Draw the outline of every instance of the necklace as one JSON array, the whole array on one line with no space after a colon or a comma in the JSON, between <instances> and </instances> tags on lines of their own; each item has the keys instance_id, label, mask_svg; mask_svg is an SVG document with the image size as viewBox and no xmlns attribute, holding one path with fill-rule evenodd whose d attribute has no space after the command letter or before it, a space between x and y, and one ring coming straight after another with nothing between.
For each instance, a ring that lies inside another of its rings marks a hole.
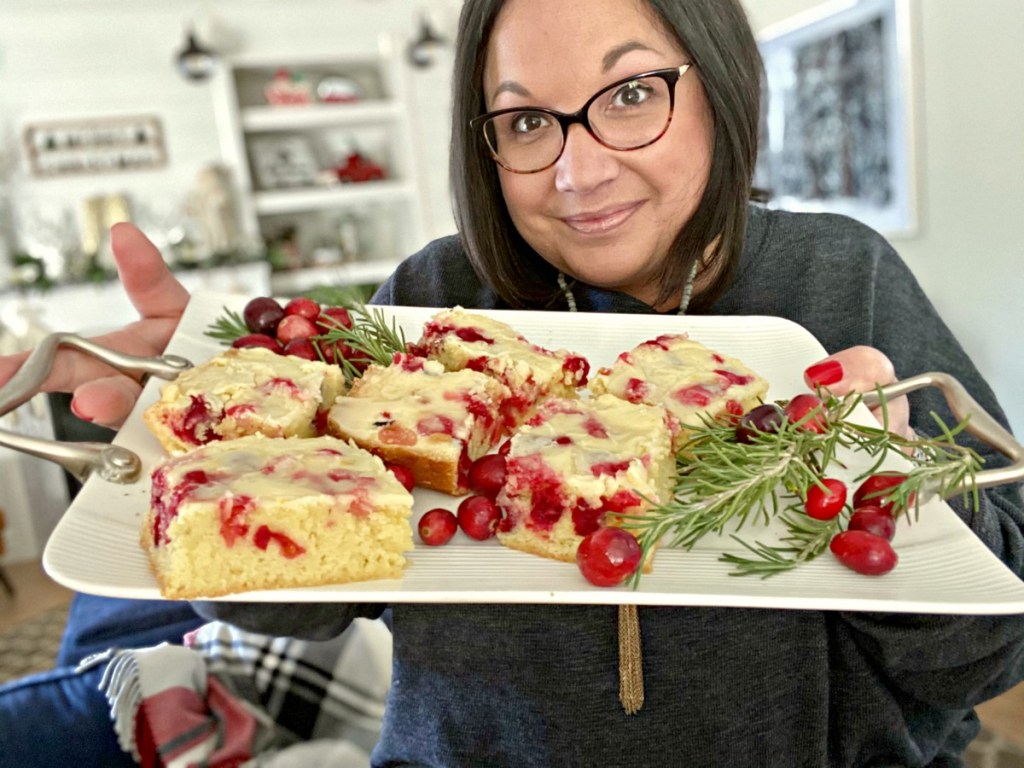
<instances>
[{"instance_id":1,"label":"necklace","mask_svg":"<svg viewBox=\"0 0 1024 768\"><path fill-rule=\"evenodd\" d=\"M695 278L697 273L698 263L694 263L691 269L685 284L679 307L676 314L681 315L685 315L691 300ZM577 304L573 293L564 273L559 271L557 277L557 283L565 298L570 312L577 312Z\"/></svg>"}]
</instances>

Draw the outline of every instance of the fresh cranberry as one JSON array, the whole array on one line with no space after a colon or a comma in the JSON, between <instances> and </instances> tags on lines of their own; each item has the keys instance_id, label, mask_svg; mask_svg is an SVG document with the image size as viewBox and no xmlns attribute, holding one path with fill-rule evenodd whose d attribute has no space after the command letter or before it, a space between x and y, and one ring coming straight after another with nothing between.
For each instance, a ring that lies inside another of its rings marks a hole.
<instances>
[{"instance_id":1,"label":"fresh cranberry","mask_svg":"<svg viewBox=\"0 0 1024 768\"><path fill-rule=\"evenodd\" d=\"M258 297L249 301L243 309L243 319L247 327L254 333L273 336L279 322L284 316L284 310L275 299L268 297Z\"/></svg>"},{"instance_id":2,"label":"fresh cranberry","mask_svg":"<svg viewBox=\"0 0 1024 768\"><path fill-rule=\"evenodd\" d=\"M387 462L385 466L407 490L411 493L415 487L415 480L412 470L407 467L398 464Z\"/></svg>"},{"instance_id":3,"label":"fresh cranberry","mask_svg":"<svg viewBox=\"0 0 1024 768\"><path fill-rule=\"evenodd\" d=\"M239 337L233 340L231 346L234 348L266 348L278 353L282 353L282 344L274 337L259 333L251 333Z\"/></svg>"},{"instance_id":4,"label":"fresh cranberry","mask_svg":"<svg viewBox=\"0 0 1024 768\"><path fill-rule=\"evenodd\" d=\"M842 510L846 503L847 491L846 485L841 480L833 478L825 478L820 481L824 488L817 484L812 485L807 489L804 506L807 515L813 519L825 521L834 519Z\"/></svg>"},{"instance_id":5,"label":"fresh cranberry","mask_svg":"<svg viewBox=\"0 0 1024 768\"><path fill-rule=\"evenodd\" d=\"M483 455L474 461L470 467L468 474L468 483L470 490L478 494L494 500L504 485L507 471L506 457L498 453Z\"/></svg>"},{"instance_id":6,"label":"fresh cranberry","mask_svg":"<svg viewBox=\"0 0 1024 768\"><path fill-rule=\"evenodd\" d=\"M772 403L766 403L753 408L741 417L736 428L736 439L738 443L748 444L752 443L758 434L777 433L782 425L784 418L783 410L776 404Z\"/></svg>"},{"instance_id":7,"label":"fresh cranberry","mask_svg":"<svg viewBox=\"0 0 1024 768\"><path fill-rule=\"evenodd\" d=\"M290 341L297 338L307 338L313 336L318 335L319 331L312 321L300 315L286 315L277 326L276 337L282 344L286 344Z\"/></svg>"},{"instance_id":8,"label":"fresh cranberry","mask_svg":"<svg viewBox=\"0 0 1024 768\"><path fill-rule=\"evenodd\" d=\"M483 496L474 495L466 498L457 506L457 517L459 525L465 534L471 538L482 541L488 539L494 535L501 517L501 512L493 500Z\"/></svg>"},{"instance_id":9,"label":"fresh cranberry","mask_svg":"<svg viewBox=\"0 0 1024 768\"><path fill-rule=\"evenodd\" d=\"M312 361L321 360L317 348L311 340L307 337L299 337L290 340L284 346L283 350L285 354Z\"/></svg>"},{"instance_id":10,"label":"fresh cranberry","mask_svg":"<svg viewBox=\"0 0 1024 768\"><path fill-rule=\"evenodd\" d=\"M320 324L329 329L337 327L341 327L349 329L353 328L353 321L349 312L345 307L327 307L322 309L321 316L319 320Z\"/></svg>"},{"instance_id":11,"label":"fresh cranberry","mask_svg":"<svg viewBox=\"0 0 1024 768\"><path fill-rule=\"evenodd\" d=\"M816 394L804 393L796 396L783 406L784 415L791 424L799 424L799 429L820 434L825 432L827 428L823 401Z\"/></svg>"},{"instance_id":12,"label":"fresh cranberry","mask_svg":"<svg viewBox=\"0 0 1024 768\"><path fill-rule=\"evenodd\" d=\"M847 525L847 530L861 530L881 537L889 541L894 538L896 527L896 523L893 517L876 506L863 506L856 509L851 516Z\"/></svg>"},{"instance_id":13,"label":"fresh cranberry","mask_svg":"<svg viewBox=\"0 0 1024 768\"><path fill-rule=\"evenodd\" d=\"M448 543L453 537L458 527L458 521L456 517L450 510L443 508L434 508L423 514L418 522L418 531L421 541L425 544L432 546L439 546Z\"/></svg>"},{"instance_id":14,"label":"fresh cranberry","mask_svg":"<svg viewBox=\"0 0 1024 768\"><path fill-rule=\"evenodd\" d=\"M892 570L898 562L898 557L891 545L885 538L860 530L848 530L834 536L830 542L830 550L842 564L858 573L866 575L882 575Z\"/></svg>"},{"instance_id":15,"label":"fresh cranberry","mask_svg":"<svg viewBox=\"0 0 1024 768\"><path fill-rule=\"evenodd\" d=\"M881 472L867 477L854 492L853 505L855 509L868 505L878 506L881 510L894 516L905 509L901 506L897 507L892 491L906 480L906 475L895 472ZM908 500L908 504L913 504L915 494L911 494Z\"/></svg>"},{"instance_id":16,"label":"fresh cranberry","mask_svg":"<svg viewBox=\"0 0 1024 768\"><path fill-rule=\"evenodd\" d=\"M584 537L577 550L576 561L583 576L591 583L597 586L608 587L618 585L635 572L640 562L642 554L640 545L632 535L623 529L612 526L604 526Z\"/></svg>"},{"instance_id":17,"label":"fresh cranberry","mask_svg":"<svg viewBox=\"0 0 1024 768\"><path fill-rule=\"evenodd\" d=\"M290 300L284 307L284 312L286 316L300 316L314 322L321 315L321 308L319 304L313 300L307 297L297 297Z\"/></svg>"}]
</instances>

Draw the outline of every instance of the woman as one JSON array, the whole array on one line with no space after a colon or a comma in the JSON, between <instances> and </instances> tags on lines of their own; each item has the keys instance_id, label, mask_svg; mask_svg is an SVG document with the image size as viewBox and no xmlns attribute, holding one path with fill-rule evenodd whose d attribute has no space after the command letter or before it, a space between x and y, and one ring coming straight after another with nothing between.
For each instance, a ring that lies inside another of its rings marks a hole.
<instances>
[{"instance_id":1,"label":"woman","mask_svg":"<svg viewBox=\"0 0 1024 768\"><path fill-rule=\"evenodd\" d=\"M827 373L833 392L864 391L900 376L940 368L959 378L984 407L1006 424L995 398L893 250L875 233L843 217L782 214L749 205L757 136L761 68L757 47L737 0L466 0L461 18L454 88L452 178L460 237L437 241L399 267L374 298L381 303L613 312L781 316L803 324L833 354L809 378ZM627 716L619 702L617 611L606 606L413 605L393 605L394 675L380 741L373 755L375 765L775 765L781 766L956 765L978 726L972 707L1019 681L1024 650L1024 617L941 616L701 608L639 608L646 700L637 714ZM162 348L184 303L185 295L161 269L155 249L123 224L112 233L126 286L146 320L107 341L151 352ZM261 604L197 603L197 611L256 631L324 638L338 634L354 616L377 616L385 605L295 605L285 613ZM959 512L979 537L1018 574L1024 572L1024 508L1018 487L987 490L977 513ZM138 392L133 382L88 379L101 374L93 364L70 356L50 385L75 389L76 413L98 421L117 422ZM889 406L892 430L929 432L931 410L952 420L939 396L918 394Z\"/></svg>"}]
</instances>

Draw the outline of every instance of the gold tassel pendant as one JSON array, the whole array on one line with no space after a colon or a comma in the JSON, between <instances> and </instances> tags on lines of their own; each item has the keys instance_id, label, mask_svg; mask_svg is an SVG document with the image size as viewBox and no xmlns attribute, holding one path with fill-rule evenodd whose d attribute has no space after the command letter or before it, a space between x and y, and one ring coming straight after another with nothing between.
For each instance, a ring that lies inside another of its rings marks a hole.
<instances>
[{"instance_id":1,"label":"gold tassel pendant","mask_svg":"<svg viewBox=\"0 0 1024 768\"><path fill-rule=\"evenodd\" d=\"M619 659L619 695L620 701L627 715L636 714L644 704L644 683L640 628L637 605L619 605L618 610Z\"/></svg>"}]
</instances>

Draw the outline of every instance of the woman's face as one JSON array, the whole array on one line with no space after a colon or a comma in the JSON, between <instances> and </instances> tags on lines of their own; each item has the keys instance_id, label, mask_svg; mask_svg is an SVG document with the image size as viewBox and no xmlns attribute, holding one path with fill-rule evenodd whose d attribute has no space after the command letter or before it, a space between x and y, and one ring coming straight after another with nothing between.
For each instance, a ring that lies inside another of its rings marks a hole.
<instances>
[{"instance_id":1,"label":"woman's face","mask_svg":"<svg viewBox=\"0 0 1024 768\"><path fill-rule=\"evenodd\" d=\"M532 174L516 174L499 167L500 185L514 224L528 243L551 265L587 283L624 292L652 304L659 290L653 279L677 233L695 211L709 177L714 127L697 73L689 71L676 83L673 118L666 133L654 144L633 151L616 151L600 145L581 124L571 125L561 157L551 168ZM689 59L660 25L643 0L508 0L498 17L490 41L484 75L484 91L488 111L519 106L545 107L563 112L575 112L597 91L617 80L646 71L681 66Z\"/></svg>"}]
</instances>

